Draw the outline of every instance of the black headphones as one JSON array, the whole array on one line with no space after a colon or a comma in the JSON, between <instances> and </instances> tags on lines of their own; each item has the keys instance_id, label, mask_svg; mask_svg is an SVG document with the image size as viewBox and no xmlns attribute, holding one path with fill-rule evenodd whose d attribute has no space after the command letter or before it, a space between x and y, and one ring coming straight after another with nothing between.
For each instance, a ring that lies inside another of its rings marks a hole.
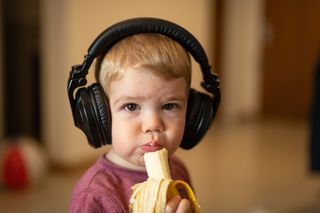
<instances>
[{"instance_id":1,"label":"black headphones","mask_svg":"<svg viewBox=\"0 0 320 213\"><path fill-rule=\"evenodd\" d=\"M90 46L82 64L73 66L68 80L68 94L75 125L83 131L87 137L89 144L95 148L101 147L102 145L111 144L111 115L108 100L100 84L95 83L87 87L83 87L87 84L86 76L91 65L95 58L105 53L116 43L120 40L134 34L145 33L156 33L164 35L176 41L186 49L200 65L203 76L203 81L200 85L213 96L190 89L187 112L185 131L180 147L186 149L190 149L199 143L209 128L215 116L220 100L220 92L218 76L212 73L206 54L201 45L193 35L180 26L168 21L156 18L135 18L120 22L108 28L97 37Z\"/></svg>"}]
</instances>

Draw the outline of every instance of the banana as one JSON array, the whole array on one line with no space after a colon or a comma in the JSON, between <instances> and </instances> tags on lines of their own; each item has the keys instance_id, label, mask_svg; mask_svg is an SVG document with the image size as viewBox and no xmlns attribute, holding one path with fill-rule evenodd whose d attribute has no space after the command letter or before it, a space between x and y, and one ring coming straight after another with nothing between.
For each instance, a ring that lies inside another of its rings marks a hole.
<instances>
[{"instance_id":1,"label":"banana","mask_svg":"<svg viewBox=\"0 0 320 213\"><path fill-rule=\"evenodd\" d=\"M148 179L144 182L135 184L132 188L132 193L129 202L130 202L129 207L131 213L164 213L167 201L176 195L180 195L185 198L189 199L192 209L194 213L199 213L199 206L194 193L189 185L185 182L181 180L172 180L170 173L168 159L168 152L165 148L155 152L149 152L144 155L145 164L148 176Z\"/></svg>"}]
</instances>

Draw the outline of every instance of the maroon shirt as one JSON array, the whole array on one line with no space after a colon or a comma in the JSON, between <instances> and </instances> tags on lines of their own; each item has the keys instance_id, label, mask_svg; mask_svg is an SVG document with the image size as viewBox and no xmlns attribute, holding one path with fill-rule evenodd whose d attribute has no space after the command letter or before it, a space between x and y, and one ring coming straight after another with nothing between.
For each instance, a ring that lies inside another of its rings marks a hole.
<instances>
[{"instance_id":1,"label":"maroon shirt","mask_svg":"<svg viewBox=\"0 0 320 213\"><path fill-rule=\"evenodd\" d=\"M129 212L129 201L131 193L131 187L137 183L147 180L147 173L142 171L136 171L117 166L108 160L101 156L94 165L90 167L77 183L74 189L69 210L69 212L99 212L120 213ZM183 180L191 185L189 175L187 170L183 163L176 157L171 157L169 160L171 175L174 180Z\"/></svg>"}]
</instances>

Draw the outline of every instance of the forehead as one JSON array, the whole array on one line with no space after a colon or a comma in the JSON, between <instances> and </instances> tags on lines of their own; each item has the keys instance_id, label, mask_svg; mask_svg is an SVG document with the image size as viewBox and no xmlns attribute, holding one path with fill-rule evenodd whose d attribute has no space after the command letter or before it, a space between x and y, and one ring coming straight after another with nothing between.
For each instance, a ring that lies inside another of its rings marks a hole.
<instances>
[{"instance_id":1,"label":"forehead","mask_svg":"<svg viewBox=\"0 0 320 213\"><path fill-rule=\"evenodd\" d=\"M187 83L185 79L181 77L179 78L173 78L169 79L156 75L152 72L147 72L149 71L139 68L140 69L129 68L123 72L122 76L119 78L110 82L109 91L109 97L113 96L128 95L151 97L156 95L163 96L175 95L180 96L184 96L188 93L186 91L188 90Z\"/></svg>"}]
</instances>

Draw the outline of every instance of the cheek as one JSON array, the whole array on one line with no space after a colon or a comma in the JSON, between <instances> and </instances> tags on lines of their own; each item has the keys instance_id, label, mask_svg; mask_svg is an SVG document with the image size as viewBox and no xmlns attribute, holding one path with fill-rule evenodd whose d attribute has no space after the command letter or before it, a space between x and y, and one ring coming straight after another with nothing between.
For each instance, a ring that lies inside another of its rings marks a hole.
<instances>
[{"instance_id":1,"label":"cheek","mask_svg":"<svg viewBox=\"0 0 320 213\"><path fill-rule=\"evenodd\" d=\"M171 124L173 125L172 129L173 128L177 137L181 137L181 139L184 132L185 126L185 119L181 119L180 121L175 124Z\"/></svg>"},{"instance_id":2,"label":"cheek","mask_svg":"<svg viewBox=\"0 0 320 213\"><path fill-rule=\"evenodd\" d=\"M126 123L122 123L117 121L113 121L112 132L112 146L115 151L121 156L124 158L126 158L131 155L131 154L135 148L134 142L133 144L132 142L133 136L132 132L132 128L129 127Z\"/></svg>"},{"instance_id":3,"label":"cheek","mask_svg":"<svg viewBox=\"0 0 320 213\"><path fill-rule=\"evenodd\" d=\"M121 120L122 119L113 119L112 122L112 137L113 141L115 138L118 142L120 140L124 140L127 138L133 137L132 136L134 129L133 125L130 122Z\"/></svg>"},{"instance_id":4,"label":"cheek","mask_svg":"<svg viewBox=\"0 0 320 213\"><path fill-rule=\"evenodd\" d=\"M118 115L117 117L113 117L112 124L112 144L118 146L118 145L125 146L129 149L134 146L137 141L137 137L139 130L139 126L136 122L126 119L125 119Z\"/></svg>"},{"instance_id":5,"label":"cheek","mask_svg":"<svg viewBox=\"0 0 320 213\"><path fill-rule=\"evenodd\" d=\"M185 124L184 126L185 122L184 124L179 126L177 130L178 134L177 133L177 137L179 137L179 142L180 140L179 146L181 142L184 134Z\"/></svg>"},{"instance_id":6,"label":"cheek","mask_svg":"<svg viewBox=\"0 0 320 213\"><path fill-rule=\"evenodd\" d=\"M166 145L170 146L167 148L170 149L169 152L173 153L180 145L181 142L184 134L185 124L185 119L182 119L176 123L170 122L171 127L170 136L169 134L170 140L169 144Z\"/></svg>"}]
</instances>

